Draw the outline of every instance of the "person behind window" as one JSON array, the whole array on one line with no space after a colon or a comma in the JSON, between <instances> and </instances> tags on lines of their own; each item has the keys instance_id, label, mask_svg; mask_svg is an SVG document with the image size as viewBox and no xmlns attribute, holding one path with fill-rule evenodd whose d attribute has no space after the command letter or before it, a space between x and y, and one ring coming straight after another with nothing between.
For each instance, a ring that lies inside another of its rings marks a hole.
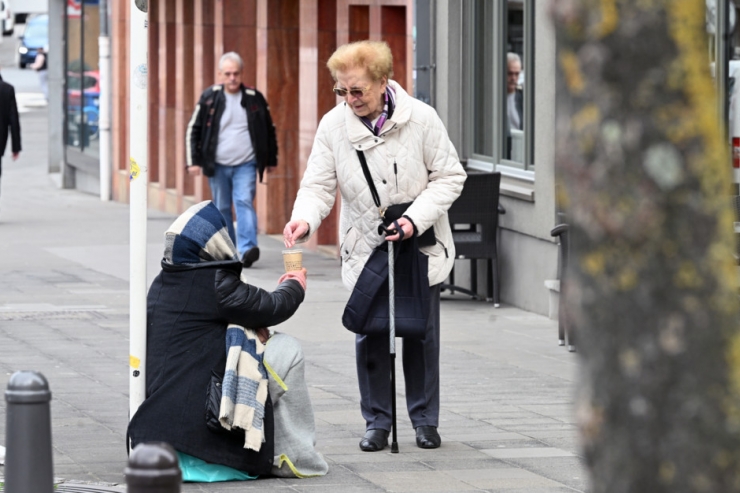
<instances>
[{"instance_id":1,"label":"person behind window","mask_svg":"<svg viewBox=\"0 0 740 493\"><path fill-rule=\"evenodd\" d=\"M392 80L394 59L386 42L360 41L339 47L326 63L335 82L334 92L345 100L322 117L293 208L291 219L284 228L285 246L290 247L297 241L306 241L332 209L338 188L341 194L341 238L342 276L345 287L351 290L374 248L384 241L400 241L434 228L437 244L420 250L429 257L430 309L424 340L403 338L403 365L408 413L420 448L438 448L442 442L437 430L439 418L440 284L446 279L454 264L454 247L447 211L462 190L466 175L444 125L434 109L409 95L400 84ZM361 399L361 411L366 423L366 432L360 443L361 450L371 452L386 448L391 427L391 395L389 345L389 336L356 335L356 360ZM380 217L361 167L357 150L363 150L383 207L413 201L397 224L404 232L381 236L378 232Z\"/></svg>"},{"instance_id":2,"label":"person behind window","mask_svg":"<svg viewBox=\"0 0 740 493\"><path fill-rule=\"evenodd\" d=\"M518 54L510 52L507 55L507 111L510 128L520 130L523 128L523 90L519 84L519 80L522 70L521 60Z\"/></svg>"},{"instance_id":3,"label":"person behind window","mask_svg":"<svg viewBox=\"0 0 740 493\"><path fill-rule=\"evenodd\" d=\"M507 101L506 105L507 111L507 119L508 125L505 126L506 140L506 150L505 159L512 159L512 147L514 144L512 137L512 130L522 130L523 126L523 91L519 81L522 73L521 66L522 68L521 59L517 53L509 52L507 55L507 70L506 75Z\"/></svg>"}]
</instances>

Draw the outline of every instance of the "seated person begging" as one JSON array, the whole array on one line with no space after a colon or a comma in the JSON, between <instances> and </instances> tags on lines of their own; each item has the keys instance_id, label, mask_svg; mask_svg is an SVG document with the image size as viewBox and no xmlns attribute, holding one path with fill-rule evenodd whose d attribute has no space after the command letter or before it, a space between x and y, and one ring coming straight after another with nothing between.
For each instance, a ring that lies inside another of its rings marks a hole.
<instances>
[{"instance_id":1,"label":"seated person begging","mask_svg":"<svg viewBox=\"0 0 740 493\"><path fill-rule=\"evenodd\" d=\"M270 333L264 328L282 323L296 312L305 295L306 269L282 275L276 290L269 292L241 280L242 266L235 248L229 237L225 219L211 201L205 201L190 208L177 219L165 233L165 247L162 269L148 291L147 307L146 398L130 421L128 431L132 447L144 442L163 441L173 446L183 458L201 460L205 466L224 466L247 474L229 479L247 479L271 473L276 457L283 455L276 447L273 405L267 390L267 371L262 365L265 340ZM248 346L255 348L263 381L258 384L265 404L255 403L253 413L264 418L251 421L256 429L211 431L206 425L206 397L212 376L225 379L220 417L224 415L224 404L233 389L228 388L227 354L236 328L242 340L249 340L237 350L237 360L241 358L239 350ZM283 368L285 361L303 360L299 345L297 350L273 355L275 368ZM309 428L303 431L313 439L313 412Z\"/></svg>"}]
</instances>

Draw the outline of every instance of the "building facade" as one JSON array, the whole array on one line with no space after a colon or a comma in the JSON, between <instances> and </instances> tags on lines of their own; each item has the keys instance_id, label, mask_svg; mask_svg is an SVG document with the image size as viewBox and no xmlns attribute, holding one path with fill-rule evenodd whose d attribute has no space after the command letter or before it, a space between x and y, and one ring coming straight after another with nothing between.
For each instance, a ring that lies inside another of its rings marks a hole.
<instances>
[{"instance_id":1,"label":"building facade","mask_svg":"<svg viewBox=\"0 0 740 493\"><path fill-rule=\"evenodd\" d=\"M559 220L556 213L555 188L554 143L556 52L555 34L548 16L547 3L530 0L430 1L432 60L435 75L432 92L432 103L446 124L463 162L470 169L502 172L501 203L506 211L500 218L500 236L499 255L502 301L537 313L554 315L556 298L546 286L546 280L557 280L558 244L550 233ZM519 129L512 128L508 120L507 77L509 53L516 53L521 61L521 73L516 85L524 102ZM485 292L482 284L477 292ZM479 275L480 284L486 277Z\"/></svg>"},{"instance_id":2,"label":"building facade","mask_svg":"<svg viewBox=\"0 0 740 493\"><path fill-rule=\"evenodd\" d=\"M333 82L324 64L336 47L351 40L386 40L393 50L395 79L411 93L434 107L442 118L466 169L502 173L501 200L506 212L500 216L499 257L502 302L551 316L557 311L557 294L548 288L558 276L558 244L550 231L563 220L557 209L554 151L556 44L546 2L516 0L148 0L148 43L149 138L148 147L149 207L177 214L192 204L210 197L206 179L186 175L184 139L186 125L201 91L216 80L218 58L227 51L239 51L246 63L243 80L266 94L278 133L279 166L259 184L256 199L261 233L279 234L288 218L321 116L339 102L331 91ZM49 171L62 171L62 186L97 194L100 187L99 155L105 152L96 141L95 109L97 38L101 26L110 23L112 54L112 160L111 199L128 202L128 91L129 1L117 1L95 0L50 0L50 46L62 46L67 59L51 57L49 68L50 94ZM740 29L736 29L737 9L732 0L721 0L718 11L714 0L707 0L707 24L711 66L721 59L718 87L724 118L729 121L729 136L740 150L740 120L733 110L735 71L740 59ZM337 254L337 206L308 246ZM520 105L517 125L510 124L509 55L517 54L522 67L515 86ZM471 278L467 262L456 262L456 284L463 285ZM478 292L485 292L485 262L478 262ZM714 35L723 22L730 36Z\"/></svg>"},{"instance_id":3,"label":"building facade","mask_svg":"<svg viewBox=\"0 0 740 493\"><path fill-rule=\"evenodd\" d=\"M553 161L555 44L545 5L529 0L149 0L148 5L148 207L176 214L210 196L206 178L186 175L184 138L186 127L200 93L215 81L220 54L237 50L245 61L244 82L259 89L267 98L278 134L279 164L258 186L256 202L261 233L279 234L289 216L320 118L338 102L331 90L333 82L324 64L339 44L362 39L386 40L393 50L395 79L418 98L434 106L444 122L466 168L502 172L501 201L507 211L500 219L501 301L543 314L551 311L545 280L557 278L558 245L549 234L556 221L554 165ZM112 160L111 199L127 203L129 190L128 92L129 2L108 2L112 53ZM50 169L61 168L64 186L97 193L100 174L95 165L99 151L84 111L85 96L80 96L80 119L66 102L66 128L55 129L62 137L62 148L55 140L50 146ZM61 0L50 1L50 15L62 14L63 27L50 27L50 36L65 44L68 59L65 65L50 67L50 76L71 90L76 78L90 77L94 34L99 0L83 0L78 13L64 12ZM519 129L509 129L507 117L507 55L510 51L519 55L523 70L517 85L524 97ZM325 220L309 247L337 254L338 219L336 210ZM459 284L464 284L468 262L458 262L455 275ZM479 262L480 293L485 290L485 262Z\"/></svg>"}]
</instances>

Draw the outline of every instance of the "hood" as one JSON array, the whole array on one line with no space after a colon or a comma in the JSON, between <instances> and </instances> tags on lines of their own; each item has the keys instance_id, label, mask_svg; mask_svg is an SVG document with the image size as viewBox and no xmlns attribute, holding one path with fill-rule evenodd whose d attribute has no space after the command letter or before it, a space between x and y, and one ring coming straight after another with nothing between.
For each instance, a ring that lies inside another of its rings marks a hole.
<instances>
[{"instance_id":1,"label":"hood","mask_svg":"<svg viewBox=\"0 0 740 493\"><path fill-rule=\"evenodd\" d=\"M208 200L192 206L177 218L167 230L165 236L164 262L174 265L189 265L203 262L233 260L238 260L238 253L228 234L226 221L212 201Z\"/></svg>"}]
</instances>

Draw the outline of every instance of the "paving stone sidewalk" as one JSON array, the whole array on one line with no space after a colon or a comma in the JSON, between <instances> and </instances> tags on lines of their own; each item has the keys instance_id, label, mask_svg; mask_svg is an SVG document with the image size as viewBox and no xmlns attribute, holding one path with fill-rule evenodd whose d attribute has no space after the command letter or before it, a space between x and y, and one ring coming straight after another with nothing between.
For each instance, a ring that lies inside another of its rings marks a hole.
<instances>
[{"instance_id":1,"label":"paving stone sidewalk","mask_svg":"<svg viewBox=\"0 0 740 493\"><path fill-rule=\"evenodd\" d=\"M586 491L586 480L578 445L572 408L577 356L556 345L557 322L505 305L496 310L491 304L443 294L441 374L441 449L418 450L405 408L402 369L398 363L399 454L361 452L357 445L365 429L359 410L353 335L341 326L340 317L348 296L340 281L338 260L310 251L303 260L309 271L307 298L295 317L277 328L301 340L307 360L306 376L316 414L318 447L331 465L326 477L302 480L266 479L250 482L182 485L185 492L224 492L257 490L267 492L460 492L469 491L546 493ZM0 384L4 390L12 372L22 369L38 370L48 378L52 392L52 420L55 474L60 480L121 487L126 460L125 431L128 418L129 288L128 207L79 192L59 189L46 170L46 110L42 107L22 114L24 150L19 161L4 158L0 206ZM280 240L271 236L260 236L261 258L248 273L252 283L268 289L274 287L282 269ZM174 217L150 210L148 225L148 258L134 260L147 264L149 281L158 273L164 231ZM0 444L5 444L5 400L0 401Z\"/></svg>"}]
</instances>

